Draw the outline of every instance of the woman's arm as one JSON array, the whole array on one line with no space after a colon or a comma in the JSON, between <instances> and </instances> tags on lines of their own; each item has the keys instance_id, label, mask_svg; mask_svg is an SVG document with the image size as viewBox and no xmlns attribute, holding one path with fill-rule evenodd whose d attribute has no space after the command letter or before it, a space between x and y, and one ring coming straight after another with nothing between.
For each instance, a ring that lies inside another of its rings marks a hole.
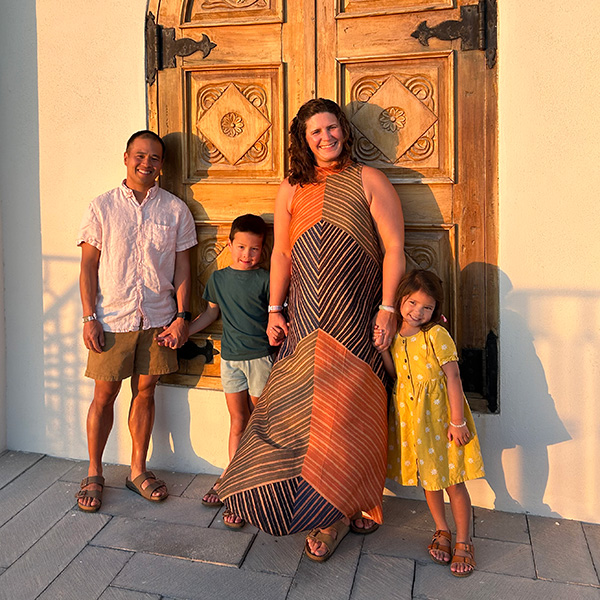
<instances>
[{"instance_id":1,"label":"woman's arm","mask_svg":"<svg viewBox=\"0 0 600 600\"><path fill-rule=\"evenodd\" d=\"M449 441L455 441L457 446L465 445L469 440L470 434L466 423L460 427L455 427L452 423L460 425L465 421L464 416L464 394L460 377L458 363L455 361L450 361L441 366L447 378L447 389L450 407L450 423L448 431L448 437Z\"/></svg>"},{"instance_id":2,"label":"woman's arm","mask_svg":"<svg viewBox=\"0 0 600 600\"><path fill-rule=\"evenodd\" d=\"M286 179L281 184L275 201L274 222L274 244L271 256L270 271L270 295L269 306L283 306L288 294L291 271L291 247L290 243L291 203L295 189ZM280 345L288 332L288 325L282 312L270 312L268 321L267 334L271 345Z\"/></svg>"},{"instance_id":3,"label":"woman's arm","mask_svg":"<svg viewBox=\"0 0 600 600\"><path fill-rule=\"evenodd\" d=\"M382 304L386 306L393 306L397 286L406 269L404 250L404 222L401 202L393 186L383 173L371 167L364 166L362 171L363 185L367 199L370 203L370 211L379 235L380 245L384 255L382 271L383 276L382 295ZM379 309L375 322L384 334L375 345L380 351L388 348L396 331L397 322L395 313Z\"/></svg>"}]
</instances>

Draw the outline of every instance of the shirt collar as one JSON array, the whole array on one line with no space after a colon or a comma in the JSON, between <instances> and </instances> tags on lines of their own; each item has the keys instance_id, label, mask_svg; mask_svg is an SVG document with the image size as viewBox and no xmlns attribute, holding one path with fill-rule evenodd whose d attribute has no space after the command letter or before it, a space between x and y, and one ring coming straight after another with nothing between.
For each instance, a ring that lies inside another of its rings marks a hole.
<instances>
[{"instance_id":1,"label":"shirt collar","mask_svg":"<svg viewBox=\"0 0 600 600\"><path fill-rule=\"evenodd\" d=\"M140 205L144 204L148 201L156 197L159 188L158 183L155 183L148 191L144 199ZM131 199L137 203L133 190L128 187L126 183L126 179L124 179L121 184L121 188L123 192L127 198Z\"/></svg>"}]
</instances>

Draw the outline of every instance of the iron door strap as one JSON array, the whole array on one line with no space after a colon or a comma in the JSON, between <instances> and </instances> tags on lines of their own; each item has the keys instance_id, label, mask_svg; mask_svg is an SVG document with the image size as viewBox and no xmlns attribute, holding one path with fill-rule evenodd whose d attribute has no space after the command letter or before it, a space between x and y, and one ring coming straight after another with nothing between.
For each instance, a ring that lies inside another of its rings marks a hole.
<instances>
[{"instance_id":1,"label":"iron door strap","mask_svg":"<svg viewBox=\"0 0 600 600\"><path fill-rule=\"evenodd\" d=\"M422 21L411 36L418 40L423 46L428 46L430 37L442 40L449 40L461 39L461 47L462 51L477 50L485 51L488 68L493 68L496 62L497 40L497 0L479 0L478 4L464 6L460 8L461 19L444 21L432 27L428 26L427 21Z\"/></svg>"},{"instance_id":2,"label":"iron door strap","mask_svg":"<svg viewBox=\"0 0 600 600\"><path fill-rule=\"evenodd\" d=\"M190 38L175 39L175 28L164 28L156 22L153 14L149 13L146 17L146 26L145 30L146 40L146 81L149 86L155 82L157 71L167 68L176 68L176 56L189 56L197 52L202 52L203 58L207 57L216 45L210 40L206 34L202 34L201 39L197 41Z\"/></svg>"}]
</instances>

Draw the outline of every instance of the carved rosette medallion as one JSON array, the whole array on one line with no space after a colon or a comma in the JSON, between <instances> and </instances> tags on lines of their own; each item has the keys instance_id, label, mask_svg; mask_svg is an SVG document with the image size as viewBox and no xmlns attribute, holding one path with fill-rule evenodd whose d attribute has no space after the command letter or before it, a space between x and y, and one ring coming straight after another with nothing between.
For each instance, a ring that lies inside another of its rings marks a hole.
<instances>
[{"instance_id":1,"label":"carved rosette medallion","mask_svg":"<svg viewBox=\"0 0 600 600\"><path fill-rule=\"evenodd\" d=\"M352 89L351 96L360 106L350 120L359 133L356 137L355 149L358 158L368 161L379 160L395 164L402 158L408 158L414 160L423 160L434 152L435 124L438 118L434 111L433 86L424 76L411 77L402 82L396 74L378 78L366 77L357 81Z\"/></svg>"},{"instance_id":2,"label":"carved rosette medallion","mask_svg":"<svg viewBox=\"0 0 600 600\"><path fill-rule=\"evenodd\" d=\"M230 137L235 137L239 135L243 132L244 126L244 122L241 116L233 112L228 112L221 120L221 128L223 132L226 135Z\"/></svg>"},{"instance_id":3,"label":"carved rosette medallion","mask_svg":"<svg viewBox=\"0 0 600 600\"><path fill-rule=\"evenodd\" d=\"M213 164L225 161L231 165L245 163L257 163L265 159L268 154L269 131L271 123L267 115L267 94L263 88L255 84L244 87L232 82L221 84L215 84L201 88L198 92L198 113L196 127L199 135L205 142L201 158L206 162Z\"/></svg>"},{"instance_id":4,"label":"carved rosette medallion","mask_svg":"<svg viewBox=\"0 0 600 600\"><path fill-rule=\"evenodd\" d=\"M396 107L388 107L387 109L383 110L379 116L379 125L385 130L394 133L403 128L406 123L406 113L402 108Z\"/></svg>"}]
</instances>

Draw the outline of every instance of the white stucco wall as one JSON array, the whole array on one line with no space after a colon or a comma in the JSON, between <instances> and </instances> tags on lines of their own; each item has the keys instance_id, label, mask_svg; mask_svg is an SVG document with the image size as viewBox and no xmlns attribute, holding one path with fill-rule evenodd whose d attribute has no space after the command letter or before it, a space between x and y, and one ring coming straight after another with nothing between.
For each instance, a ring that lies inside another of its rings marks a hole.
<instances>
[{"instance_id":1,"label":"white stucco wall","mask_svg":"<svg viewBox=\"0 0 600 600\"><path fill-rule=\"evenodd\" d=\"M30 434L28 426L19 417L25 404L30 414L43 407L42 312L42 297L39 184L38 119L35 1L30 0L17 3L3 2L0 21L0 218L2 222L3 295L0 323L0 449L7 446L7 431L12 427L18 435L18 448ZM6 373L13 373L15 368L23 377L7 377Z\"/></svg>"},{"instance_id":2,"label":"white stucco wall","mask_svg":"<svg viewBox=\"0 0 600 600\"><path fill-rule=\"evenodd\" d=\"M600 8L596 0L572 3L567 12L558 0L500 0L499 106L501 323L501 415L477 416L489 479L470 484L475 505L600 522L600 467L595 459L600 449L600 414L593 384L600 379L599 218L595 190L598 170L595 150L600 133L597 109L600 40L596 34ZM92 197L118 184L124 173L121 151L130 132L145 127L143 28L146 0L110 1L97 5L68 0L23 0L4 7L0 30L0 132L3 143L0 163L5 289L8 448L85 459L85 418L93 387L82 375L85 355L80 339L80 310L77 283L79 251L73 243L83 210ZM162 387L158 393L152 466L194 471L216 471L226 463L227 414L221 393ZM115 428L105 455L107 461L128 463L130 448L126 423L127 397L120 398Z\"/></svg>"}]
</instances>

